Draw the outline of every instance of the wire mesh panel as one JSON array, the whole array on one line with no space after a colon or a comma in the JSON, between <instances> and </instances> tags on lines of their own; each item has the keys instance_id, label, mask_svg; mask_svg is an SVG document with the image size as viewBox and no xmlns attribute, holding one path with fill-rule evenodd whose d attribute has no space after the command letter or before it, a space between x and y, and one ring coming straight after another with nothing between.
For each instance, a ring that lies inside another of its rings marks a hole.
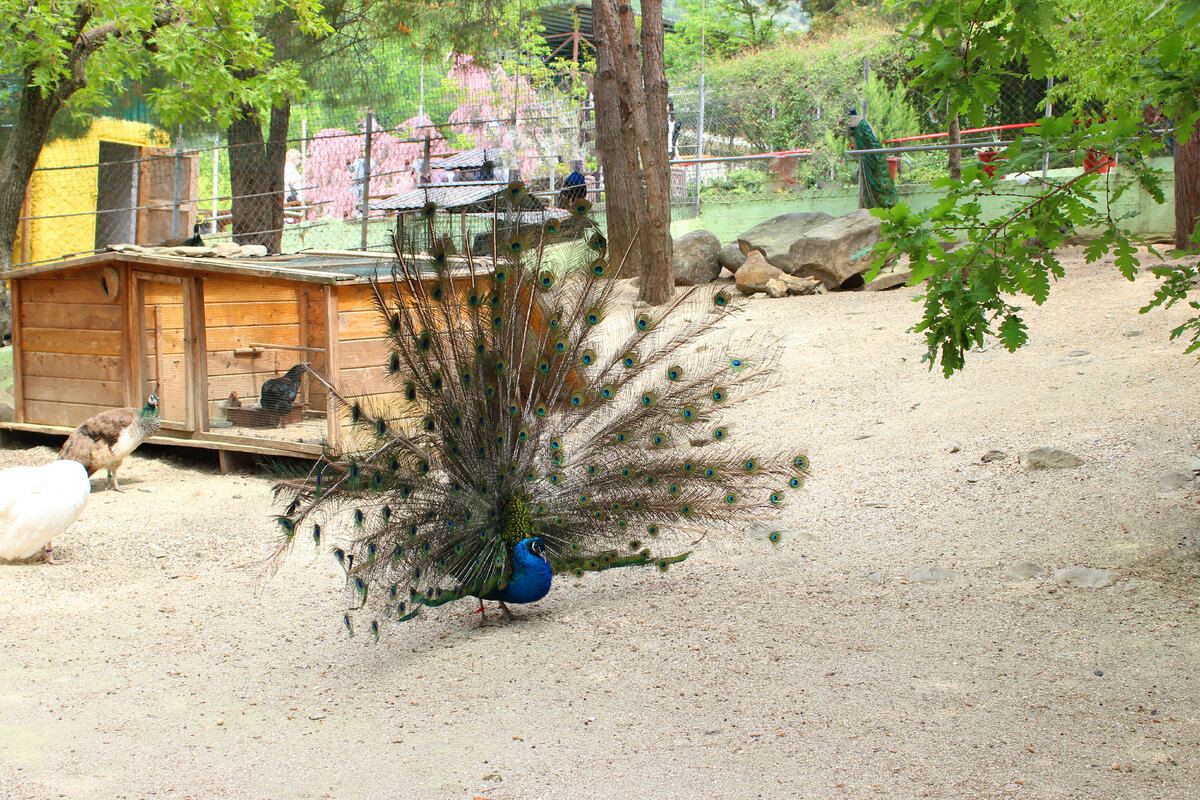
<instances>
[{"instance_id":1,"label":"wire mesh panel","mask_svg":"<svg viewBox=\"0 0 1200 800\"><path fill-rule=\"evenodd\" d=\"M327 330L325 296L322 286L298 282L270 282L238 276L205 276L204 281L204 320L207 382L205 390L210 432L255 439L318 444L327 436L325 413L327 399L323 388L312 380L305 366L321 371L325 368Z\"/></svg>"},{"instance_id":2,"label":"wire mesh panel","mask_svg":"<svg viewBox=\"0 0 1200 800\"><path fill-rule=\"evenodd\" d=\"M157 392L159 399L159 417L164 428L195 429L195 422L190 390L192 365L189 355L190 324L186 310L188 297L183 279L175 276L134 273L136 306L135 314L140 324L135 344L139 369L139 395L145 397Z\"/></svg>"}]
</instances>

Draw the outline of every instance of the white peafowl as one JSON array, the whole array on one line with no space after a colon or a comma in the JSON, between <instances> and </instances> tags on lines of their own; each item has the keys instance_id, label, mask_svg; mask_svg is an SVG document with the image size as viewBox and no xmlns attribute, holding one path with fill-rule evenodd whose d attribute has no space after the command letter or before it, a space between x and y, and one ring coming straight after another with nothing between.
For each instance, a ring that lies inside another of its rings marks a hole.
<instances>
[{"instance_id":1,"label":"white peafowl","mask_svg":"<svg viewBox=\"0 0 1200 800\"><path fill-rule=\"evenodd\" d=\"M51 557L51 540L66 531L76 520L86 504L91 488L86 468L76 461L60 460L38 467L12 467L0 471L0 559L9 560L27 559L41 552L44 561L51 564L61 563Z\"/></svg>"}]
</instances>

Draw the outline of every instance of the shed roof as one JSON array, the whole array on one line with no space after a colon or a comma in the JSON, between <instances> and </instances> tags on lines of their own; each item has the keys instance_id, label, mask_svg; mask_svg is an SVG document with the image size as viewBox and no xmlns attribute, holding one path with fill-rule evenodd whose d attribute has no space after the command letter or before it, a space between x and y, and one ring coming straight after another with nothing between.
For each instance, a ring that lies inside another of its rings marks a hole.
<instances>
[{"instance_id":1,"label":"shed roof","mask_svg":"<svg viewBox=\"0 0 1200 800\"><path fill-rule=\"evenodd\" d=\"M505 152L498 148L484 148L464 151L441 159L431 159L431 167L449 170L468 169L477 169L482 167L487 163L497 163Z\"/></svg>"},{"instance_id":2,"label":"shed roof","mask_svg":"<svg viewBox=\"0 0 1200 800\"><path fill-rule=\"evenodd\" d=\"M434 184L422 186L382 200L371 202L371 208L375 210L408 211L420 210L428 203L432 202L442 209L453 210L461 210L490 201L497 197L508 185L504 182L475 182L467 184Z\"/></svg>"},{"instance_id":3,"label":"shed roof","mask_svg":"<svg viewBox=\"0 0 1200 800\"><path fill-rule=\"evenodd\" d=\"M328 284L365 277L377 269L384 268L394 258L394 254L351 251L308 250L293 254L248 258L203 257L111 251L6 271L0 274L0 280L16 280L116 262L125 262L146 267L166 268L199 273L204 272Z\"/></svg>"}]
</instances>

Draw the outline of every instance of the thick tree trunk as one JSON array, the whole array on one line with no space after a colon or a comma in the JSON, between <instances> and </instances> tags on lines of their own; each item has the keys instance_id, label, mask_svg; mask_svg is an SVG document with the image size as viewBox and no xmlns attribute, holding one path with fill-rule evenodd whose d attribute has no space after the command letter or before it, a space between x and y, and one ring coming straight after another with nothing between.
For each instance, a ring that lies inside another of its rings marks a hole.
<instances>
[{"instance_id":1,"label":"thick tree trunk","mask_svg":"<svg viewBox=\"0 0 1200 800\"><path fill-rule=\"evenodd\" d=\"M284 196L284 172L287 146L287 132L290 120L290 101L284 100L282 104L272 107L267 137L264 142L261 118L255 108L245 105L241 107L241 116L232 123L227 130L232 200L231 204L233 240L239 244L261 244L271 253L280 253L282 240Z\"/></svg>"},{"instance_id":2,"label":"thick tree trunk","mask_svg":"<svg viewBox=\"0 0 1200 800\"><path fill-rule=\"evenodd\" d=\"M962 149L952 149L948 151L948 168L949 176L955 180L961 179ZM957 113L950 118L948 129L948 144L956 145L961 143L960 124L960 118Z\"/></svg>"},{"instance_id":3,"label":"thick tree trunk","mask_svg":"<svg viewBox=\"0 0 1200 800\"><path fill-rule=\"evenodd\" d=\"M669 168L666 162L666 107L665 76L661 77L662 85L649 90L654 99L648 97L647 74L655 84L658 75L662 75L662 38L661 5L651 10L652 18L643 18L643 28L650 28L644 43L651 49L649 72L644 71L632 9L624 4L617 6L616 0L597 0L593 4L593 14L603 42L611 56L616 89L616 101L621 131L619 142L639 179L637 188L627 201L634 204L639 225L640 274L639 299L655 304L665 302L670 296L673 283L670 255L669 219ZM652 137L648 105L652 102L662 106L653 112L662 129ZM598 118L606 110L598 102ZM662 148L656 148L656 139Z\"/></svg>"},{"instance_id":4,"label":"thick tree trunk","mask_svg":"<svg viewBox=\"0 0 1200 800\"><path fill-rule=\"evenodd\" d=\"M12 255L25 197L31 177L52 122L63 101L84 85L81 61L78 65L78 78L63 80L52 94L46 95L37 87L33 85L32 66L28 67L23 76L24 85L19 113L0 160L0 271L8 270L12 265ZM0 342L11 333L11 312L8 293L5 284L0 283Z\"/></svg>"},{"instance_id":5,"label":"thick tree trunk","mask_svg":"<svg viewBox=\"0 0 1200 800\"><path fill-rule=\"evenodd\" d=\"M596 54L597 64L594 86L594 96L596 108L596 148L602 166L606 200L605 205L610 262L617 270L616 277L629 277L638 273L640 254L634 243L638 240L638 209L642 191L633 166L628 157L632 148L625 147L622 138L615 71L609 47L602 40L598 45ZM628 262L622 262L628 252Z\"/></svg>"},{"instance_id":6,"label":"thick tree trunk","mask_svg":"<svg viewBox=\"0 0 1200 800\"><path fill-rule=\"evenodd\" d=\"M1191 239L1200 213L1200 124L1197 124L1185 139L1177 136L1174 158L1175 245L1178 250L1187 251L1197 250L1198 244Z\"/></svg>"},{"instance_id":7,"label":"thick tree trunk","mask_svg":"<svg viewBox=\"0 0 1200 800\"><path fill-rule=\"evenodd\" d=\"M642 0L642 76L645 89L645 112L647 120L648 135L642 143L642 157L647 190L648 231L646 271L639 287L639 298L656 305L665 302L672 296L674 287L673 244L670 232L670 166L668 156L668 86L665 74L664 51L664 30L661 0Z\"/></svg>"}]
</instances>

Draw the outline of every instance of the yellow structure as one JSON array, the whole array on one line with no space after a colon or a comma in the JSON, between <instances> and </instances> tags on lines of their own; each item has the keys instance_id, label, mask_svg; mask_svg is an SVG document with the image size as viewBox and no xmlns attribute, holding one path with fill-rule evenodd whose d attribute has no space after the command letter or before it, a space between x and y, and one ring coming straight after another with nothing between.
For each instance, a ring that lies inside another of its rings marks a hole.
<instances>
[{"instance_id":1,"label":"yellow structure","mask_svg":"<svg viewBox=\"0 0 1200 800\"><path fill-rule=\"evenodd\" d=\"M58 139L44 146L28 187L13 256L14 266L92 253L113 242L152 243L177 235L188 235L195 220L198 165L194 154L179 154L169 148L169 135L150 124L107 117L96 117L83 137Z\"/></svg>"}]
</instances>

